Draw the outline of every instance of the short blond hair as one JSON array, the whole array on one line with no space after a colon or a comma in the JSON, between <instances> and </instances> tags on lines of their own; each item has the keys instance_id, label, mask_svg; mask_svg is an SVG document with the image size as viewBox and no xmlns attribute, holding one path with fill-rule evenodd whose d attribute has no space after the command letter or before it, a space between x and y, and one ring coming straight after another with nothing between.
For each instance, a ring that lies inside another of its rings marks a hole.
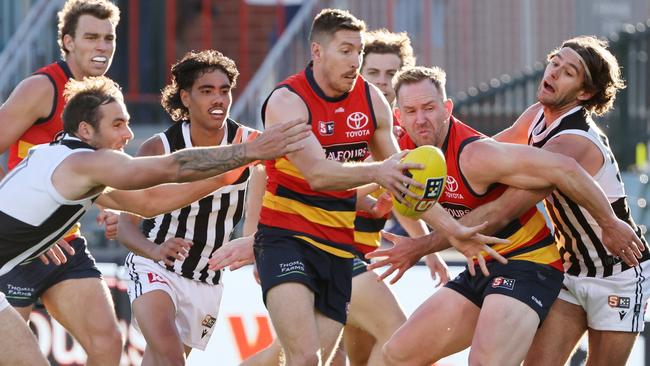
<instances>
[{"instance_id":1,"label":"short blond hair","mask_svg":"<svg viewBox=\"0 0 650 366\"><path fill-rule=\"evenodd\" d=\"M414 84L424 80L430 80L439 92L444 101L447 99L446 90L446 74L444 70L437 66L431 67L415 66L413 67L406 67L397 73L394 78L394 85L395 93L397 96L402 85L409 84Z\"/></svg>"}]
</instances>

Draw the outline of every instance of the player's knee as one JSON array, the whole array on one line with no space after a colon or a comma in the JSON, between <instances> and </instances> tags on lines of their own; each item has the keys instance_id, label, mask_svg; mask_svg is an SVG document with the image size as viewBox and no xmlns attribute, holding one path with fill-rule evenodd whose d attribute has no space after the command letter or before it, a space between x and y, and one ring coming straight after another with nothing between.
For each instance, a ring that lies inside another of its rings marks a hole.
<instances>
[{"instance_id":1,"label":"player's knee","mask_svg":"<svg viewBox=\"0 0 650 366\"><path fill-rule=\"evenodd\" d=\"M321 358L318 352L285 352L286 364L295 365L313 366L317 366L321 364Z\"/></svg>"},{"instance_id":2,"label":"player's knee","mask_svg":"<svg viewBox=\"0 0 650 366\"><path fill-rule=\"evenodd\" d=\"M399 349L399 347L394 341L390 340L382 346L382 357L386 365L400 365L405 364L408 360L406 353Z\"/></svg>"},{"instance_id":3,"label":"player's knee","mask_svg":"<svg viewBox=\"0 0 650 366\"><path fill-rule=\"evenodd\" d=\"M117 327L92 334L90 338L90 344L87 348L86 351L90 359L97 358L104 358L119 359L121 355L124 343L124 340L121 333Z\"/></svg>"},{"instance_id":4,"label":"player's knee","mask_svg":"<svg viewBox=\"0 0 650 366\"><path fill-rule=\"evenodd\" d=\"M488 352L480 347L472 346L468 359L468 366L482 366L497 365L491 356L495 352Z\"/></svg>"}]
</instances>

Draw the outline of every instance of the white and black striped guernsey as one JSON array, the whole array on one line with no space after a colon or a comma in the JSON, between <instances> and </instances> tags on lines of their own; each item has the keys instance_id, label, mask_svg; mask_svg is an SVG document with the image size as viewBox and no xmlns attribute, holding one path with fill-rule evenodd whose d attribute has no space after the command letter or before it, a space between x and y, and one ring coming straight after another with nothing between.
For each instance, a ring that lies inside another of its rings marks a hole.
<instances>
[{"instance_id":1,"label":"white and black striped guernsey","mask_svg":"<svg viewBox=\"0 0 650 366\"><path fill-rule=\"evenodd\" d=\"M559 190L555 190L545 201L555 227L555 234L563 260L566 273L576 276L599 277L607 277L631 268L617 257L613 256L601 243L602 231L587 211L578 205ZM539 112L528 130L528 144L540 148L557 136L568 134L578 135L588 139L599 148L604 158L604 164L593 178L600 186L607 196L616 215L631 226L647 247L647 243L631 217L618 165L609 145L608 139L595 124L585 109L579 105L563 115L547 127L544 120L543 111ZM650 251L646 249L640 262L650 258Z\"/></svg>"},{"instance_id":2,"label":"white and black striped guernsey","mask_svg":"<svg viewBox=\"0 0 650 366\"><path fill-rule=\"evenodd\" d=\"M156 244L160 244L171 237L177 237L192 241L193 245L184 261L176 261L173 267L166 266L166 268L184 277L206 283L213 284L219 283L221 273L208 270L208 261L211 254L225 242L229 240L233 229L241 219L243 214L246 191L250 170L246 169L239 179L231 185L223 187L211 194L181 209L143 221L142 230L145 236ZM185 148L192 147L189 122L183 121L175 124L162 133L158 134L164 145L166 154ZM238 128L243 128L243 141L254 130L227 119L225 124L226 130L221 146L232 143Z\"/></svg>"},{"instance_id":3,"label":"white and black striped guernsey","mask_svg":"<svg viewBox=\"0 0 650 366\"><path fill-rule=\"evenodd\" d=\"M7 175L0 183L0 275L7 273L15 266L40 255L60 239L78 220L92 204L99 194L84 199L72 201L62 197L52 184L52 174L65 158L75 153L85 151L94 151L93 147L75 138L66 137L60 141L47 145L39 145L30 149L28 156Z\"/></svg>"}]
</instances>

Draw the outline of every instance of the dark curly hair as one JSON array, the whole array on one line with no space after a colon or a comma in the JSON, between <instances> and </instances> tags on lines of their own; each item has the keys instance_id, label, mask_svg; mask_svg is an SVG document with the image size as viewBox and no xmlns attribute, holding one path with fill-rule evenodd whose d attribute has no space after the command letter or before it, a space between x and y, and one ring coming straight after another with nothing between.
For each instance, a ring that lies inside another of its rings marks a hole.
<instances>
[{"instance_id":1,"label":"dark curly hair","mask_svg":"<svg viewBox=\"0 0 650 366\"><path fill-rule=\"evenodd\" d=\"M586 110L599 116L603 115L611 109L615 100L617 92L625 87L625 83L621 76L621 71L616 57L607 49L608 45L607 41L599 39L593 36L580 36L564 41L561 47L552 51L547 58L549 60L559 52L562 48L567 47L571 48L579 54L585 62L588 72L592 77L585 77L584 84L585 90L594 94L591 98L583 102L583 106Z\"/></svg>"},{"instance_id":2,"label":"dark curly hair","mask_svg":"<svg viewBox=\"0 0 650 366\"><path fill-rule=\"evenodd\" d=\"M215 50L206 50L199 52L191 51L185 54L182 59L173 65L171 69L171 83L164 87L162 91L161 104L174 121L177 121L189 118L189 110L183 105L180 95L181 90L189 91L197 79L204 74L216 70L222 71L227 77L231 85L231 88L235 88L237 79L239 72L234 61Z\"/></svg>"}]
</instances>

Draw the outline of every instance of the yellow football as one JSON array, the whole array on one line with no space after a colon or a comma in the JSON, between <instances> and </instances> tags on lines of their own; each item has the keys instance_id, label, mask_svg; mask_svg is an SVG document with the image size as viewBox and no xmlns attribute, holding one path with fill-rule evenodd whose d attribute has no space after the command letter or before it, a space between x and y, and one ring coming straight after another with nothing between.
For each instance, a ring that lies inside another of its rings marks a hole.
<instances>
[{"instance_id":1,"label":"yellow football","mask_svg":"<svg viewBox=\"0 0 650 366\"><path fill-rule=\"evenodd\" d=\"M410 207L403 204L393 197L393 203L396 210L402 215L413 218L417 218L435 204L443 192L445 185L447 174L446 164L444 155L440 149L430 145L423 145L411 151L403 158L402 162L417 163L424 165L424 169L412 169L405 172L404 174L409 176L414 180L424 185L424 189L411 186L407 188L416 194L418 198L413 198L405 194L401 196L410 204Z\"/></svg>"}]
</instances>

